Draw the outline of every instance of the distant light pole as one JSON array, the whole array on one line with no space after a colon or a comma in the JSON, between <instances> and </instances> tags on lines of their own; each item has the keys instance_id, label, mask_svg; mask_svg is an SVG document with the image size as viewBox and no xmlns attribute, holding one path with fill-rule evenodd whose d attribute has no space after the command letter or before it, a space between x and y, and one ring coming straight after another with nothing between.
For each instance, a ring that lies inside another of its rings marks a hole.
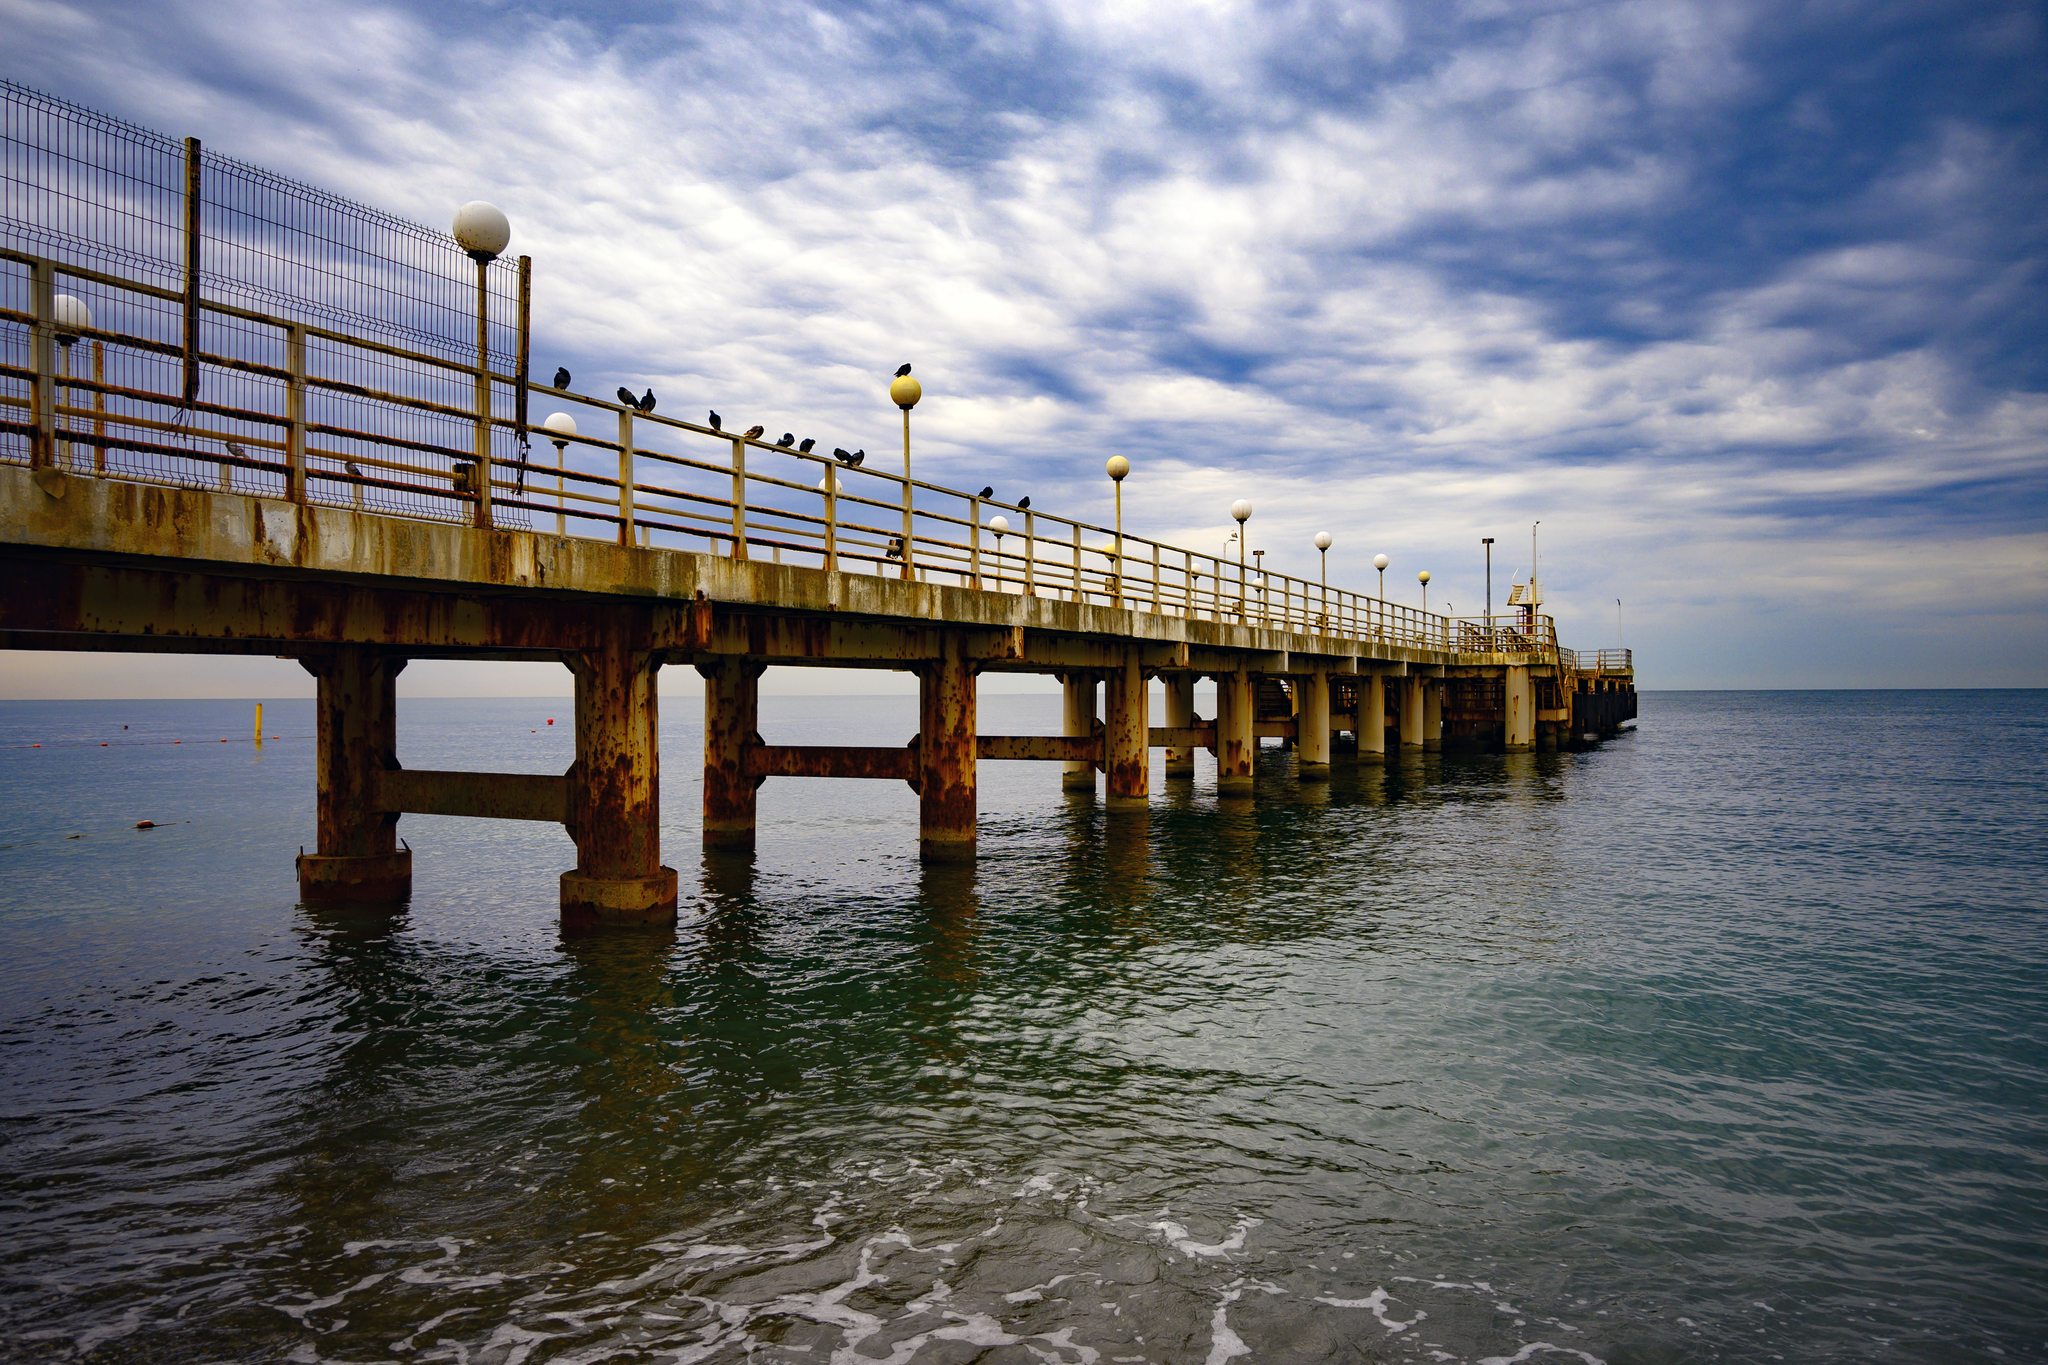
<instances>
[{"instance_id":1,"label":"distant light pole","mask_svg":"<svg viewBox=\"0 0 2048 1365\"><path fill-rule=\"evenodd\" d=\"M1231 504L1230 513L1240 527L1236 535L1239 548L1240 577L1239 615L1241 620L1245 618L1246 596L1245 555L1247 532L1245 524L1254 511L1253 506L1248 500L1238 499Z\"/></svg>"},{"instance_id":2,"label":"distant light pole","mask_svg":"<svg viewBox=\"0 0 2048 1365\"><path fill-rule=\"evenodd\" d=\"M902 566L901 577L907 580L914 577L912 562L913 525L910 441L910 411L921 400L921 384L913 375L903 374L893 379L889 391L890 397L903 412L903 440L904 460Z\"/></svg>"},{"instance_id":3,"label":"distant light pole","mask_svg":"<svg viewBox=\"0 0 2048 1365\"><path fill-rule=\"evenodd\" d=\"M1491 547L1494 542L1494 537L1484 537L1481 542L1485 548L1486 572L1485 624L1487 629L1491 631L1491 594L1490 571Z\"/></svg>"},{"instance_id":4,"label":"distant light pole","mask_svg":"<svg viewBox=\"0 0 2048 1365\"><path fill-rule=\"evenodd\" d=\"M1319 551L1321 566L1322 627L1327 631L1328 625L1327 568L1327 551L1333 543L1333 538L1328 531L1317 532L1313 542Z\"/></svg>"},{"instance_id":5,"label":"distant light pole","mask_svg":"<svg viewBox=\"0 0 2048 1365\"><path fill-rule=\"evenodd\" d=\"M491 398L489 365L488 268L509 243L510 225L504 213L492 204L478 200L461 205L455 215L451 231L457 243L476 263L476 324L477 350L475 388L475 464L471 475L477 500L474 523L479 529L492 526L491 491Z\"/></svg>"},{"instance_id":6,"label":"distant light pole","mask_svg":"<svg viewBox=\"0 0 2048 1365\"><path fill-rule=\"evenodd\" d=\"M564 508L564 479L567 438L576 436L578 429L573 417L567 413L557 412L548 417L542 424L544 429L554 434L549 438L558 451L557 501L558 506L557 535L566 535L566 518Z\"/></svg>"},{"instance_id":7,"label":"distant light pole","mask_svg":"<svg viewBox=\"0 0 2048 1365\"><path fill-rule=\"evenodd\" d=\"M1425 569L1418 572L1418 580L1421 585L1422 593L1422 610L1427 614L1427 587L1431 579L1430 571Z\"/></svg>"},{"instance_id":8,"label":"distant light pole","mask_svg":"<svg viewBox=\"0 0 2048 1365\"><path fill-rule=\"evenodd\" d=\"M1379 575L1379 604L1380 626L1384 629L1385 619L1385 607L1384 574L1390 563L1389 557L1383 553L1374 555L1373 564Z\"/></svg>"},{"instance_id":9,"label":"distant light pole","mask_svg":"<svg viewBox=\"0 0 2048 1365\"><path fill-rule=\"evenodd\" d=\"M1617 610L1617 647L1625 654L1626 650L1622 627L1622 598L1615 598Z\"/></svg>"}]
</instances>

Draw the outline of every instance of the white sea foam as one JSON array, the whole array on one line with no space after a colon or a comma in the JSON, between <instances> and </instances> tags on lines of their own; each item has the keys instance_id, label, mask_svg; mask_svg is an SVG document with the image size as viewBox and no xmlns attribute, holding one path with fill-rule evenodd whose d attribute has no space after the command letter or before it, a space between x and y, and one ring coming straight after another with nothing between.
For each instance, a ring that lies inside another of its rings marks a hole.
<instances>
[{"instance_id":1,"label":"white sea foam","mask_svg":"<svg viewBox=\"0 0 2048 1365\"><path fill-rule=\"evenodd\" d=\"M1339 1299L1327 1297L1316 1297L1315 1302L1338 1308L1370 1310L1378 1321L1391 1333L1399 1333L1407 1330L1426 1318L1426 1312L1417 1308L1414 1317L1405 1322L1397 1321L1390 1317L1386 1310L1389 1302L1387 1291L1382 1287L1376 1287L1372 1294L1362 1299Z\"/></svg>"},{"instance_id":2,"label":"white sea foam","mask_svg":"<svg viewBox=\"0 0 2048 1365\"><path fill-rule=\"evenodd\" d=\"M1486 1357L1478 1361L1476 1365L1518 1365L1533 1358L1539 1351L1577 1357L1587 1365L1607 1365L1600 1358L1574 1348L1562 1347L1546 1342L1534 1342L1523 1345L1515 1355Z\"/></svg>"},{"instance_id":3,"label":"white sea foam","mask_svg":"<svg viewBox=\"0 0 2048 1365\"><path fill-rule=\"evenodd\" d=\"M1227 1239L1214 1245L1194 1242L1187 1227L1164 1217L1145 1226L1147 1230L1159 1232L1174 1249L1191 1258L1218 1258L1243 1249L1247 1232L1252 1228L1260 1226L1263 1220L1241 1216L1234 1225L1233 1234Z\"/></svg>"}]
</instances>

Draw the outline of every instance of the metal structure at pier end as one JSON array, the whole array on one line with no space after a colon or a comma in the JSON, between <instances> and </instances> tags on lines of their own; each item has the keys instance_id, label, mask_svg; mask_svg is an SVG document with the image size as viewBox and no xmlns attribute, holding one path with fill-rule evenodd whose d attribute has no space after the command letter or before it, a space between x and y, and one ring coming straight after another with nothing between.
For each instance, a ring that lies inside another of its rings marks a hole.
<instances>
[{"instance_id":1,"label":"metal structure at pier end","mask_svg":"<svg viewBox=\"0 0 2048 1365\"><path fill-rule=\"evenodd\" d=\"M902 779L920 794L922 856L966 860L975 854L977 764L1004 759L1061 763L1067 786L1104 785L1112 806L1147 801L1150 748L1165 747L1168 780L1191 777L1197 747L1215 754L1219 790L1248 796L1261 738L1290 740L1302 780L1326 779L1337 748L1360 762L1466 744L1532 750L1610 734L1636 713L1631 656L1561 649L1533 590L1507 616L1451 617L937 485L797 447L531 381L527 366L529 262L466 256L452 238L8 85L0 252L0 641L6 648L261 654L294 657L318 680L318 848L298 862L305 899L404 900L413 854L397 834L406 812L559 821L577 842L577 866L560 879L566 920L634 921L673 915L677 875L660 862L656 696L663 665L690 665L706 696L702 836L707 845L751 845L759 784L776 776ZM395 679L410 658L560 660L574 674L576 761L560 777L407 769L395 747ZM768 665L911 670L921 680L920 730L899 748L769 745L757 731L758 679ZM994 670L1058 675L1066 696L1063 736L981 735L976 726L976 677ZM527 411L538 398L577 420L548 423L552 460L533 458ZM1195 680L1217 683L1216 716L1194 715ZM1147 714L1151 680L1164 684L1163 725Z\"/></svg>"}]
</instances>

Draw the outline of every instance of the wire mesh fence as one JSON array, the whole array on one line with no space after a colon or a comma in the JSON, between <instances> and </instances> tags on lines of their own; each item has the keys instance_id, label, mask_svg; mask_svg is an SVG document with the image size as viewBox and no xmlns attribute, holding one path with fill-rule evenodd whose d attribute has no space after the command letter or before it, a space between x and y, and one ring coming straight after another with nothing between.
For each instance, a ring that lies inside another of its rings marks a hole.
<instances>
[{"instance_id":1,"label":"wire mesh fence","mask_svg":"<svg viewBox=\"0 0 2048 1365\"><path fill-rule=\"evenodd\" d=\"M431 519L473 520L479 453L510 467L523 455L525 262L473 263L450 236L214 152L0 80L0 460L32 464L40 416L58 466L181 486L212 486ZM481 364L488 374L479 440L479 301L487 320ZM34 411L33 390L45 369L53 392L47 415ZM35 327L49 311L54 344L39 361ZM523 508L492 507L493 524L526 525ZM38 306L38 268L52 277Z\"/></svg>"}]
</instances>

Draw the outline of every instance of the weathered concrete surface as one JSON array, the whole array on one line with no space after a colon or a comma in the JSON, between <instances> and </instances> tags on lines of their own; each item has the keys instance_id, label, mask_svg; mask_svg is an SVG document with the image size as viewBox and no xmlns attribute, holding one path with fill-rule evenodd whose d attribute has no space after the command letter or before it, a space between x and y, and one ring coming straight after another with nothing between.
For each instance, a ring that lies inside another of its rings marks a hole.
<instances>
[{"instance_id":1,"label":"weathered concrete surface","mask_svg":"<svg viewBox=\"0 0 2048 1365\"><path fill-rule=\"evenodd\" d=\"M1386 747L1386 677L1375 672L1362 682L1357 722L1358 758L1366 762L1384 762Z\"/></svg>"},{"instance_id":2,"label":"weathered concrete surface","mask_svg":"<svg viewBox=\"0 0 2048 1365\"><path fill-rule=\"evenodd\" d=\"M1167 728L1186 729L1194 725L1194 695L1195 675L1185 672L1163 674L1165 724ZM1194 772L1194 747L1190 745L1168 745L1165 757L1165 771L1168 778L1192 777Z\"/></svg>"},{"instance_id":3,"label":"weathered concrete surface","mask_svg":"<svg viewBox=\"0 0 2048 1365\"><path fill-rule=\"evenodd\" d=\"M925 664L920 672L920 857L927 862L969 862L976 856L977 800L976 684L960 632L948 634L940 660Z\"/></svg>"},{"instance_id":4,"label":"weathered concrete surface","mask_svg":"<svg viewBox=\"0 0 2048 1365\"><path fill-rule=\"evenodd\" d=\"M1118 652L1133 641L1146 648L1144 667L1228 671L1242 661L1255 672L1286 673L1323 665L1341 673L1384 664L1505 664L1525 660L1515 655L1477 655L1022 595L547 534L415 521L208 490L163 488L73 475L57 481L63 496L51 497L25 468L0 467L0 555L32 599L0 617L17 644L64 649L69 641L20 639L20 634L182 635L198 653L212 642L276 640L396 643L463 652L502 650L500 657L537 657L547 646L585 648L587 642L560 635L542 642L522 623L542 619L550 630L573 631L573 620L547 604L558 596L628 598L650 613L650 647L683 653L762 653L692 636L688 610L700 593L722 610L752 607L771 615L815 615L1024 632L1022 654L991 666L1045 671L1090 662L1094 643ZM213 591L229 576L253 581L215 606L162 598L163 584L63 574L58 566L111 569L122 565L204 571ZM345 590L368 585L395 587L444 600L411 624L375 619L381 610ZM847 658L799 629L787 648L789 661L907 663L893 645L864 659ZM1087 649L1050 638L1090 637Z\"/></svg>"},{"instance_id":5,"label":"weathered concrete surface","mask_svg":"<svg viewBox=\"0 0 2048 1365\"><path fill-rule=\"evenodd\" d=\"M1246 669L1216 676L1218 714L1216 721L1217 784L1220 791L1248 795L1252 787L1256 746L1256 706L1253 679Z\"/></svg>"},{"instance_id":6,"label":"weathered concrete surface","mask_svg":"<svg viewBox=\"0 0 2048 1365\"><path fill-rule=\"evenodd\" d=\"M676 872L660 863L656 675L661 662L658 652L649 649L638 613L615 607L602 615L599 647L565 655L575 678L576 750L569 831L578 848L578 868L561 876L561 902L565 920L651 922L674 918L677 896Z\"/></svg>"},{"instance_id":7,"label":"weathered concrete surface","mask_svg":"<svg viewBox=\"0 0 2048 1365\"><path fill-rule=\"evenodd\" d=\"M762 774L749 771L750 749L758 745L758 683L764 665L742 658L730 656L697 663L697 670L705 680L701 834L705 846L743 848L754 846L756 831L757 791Z\"/></svg>"},{"instance_id":8,"label":"weathered concrete surface","mask_svg":"<svg viewBox=\"0 0 2048 1365\"><path fill-rule=\"evenodd\" d=\"M1505 674L1505 749L1509 752L1531 752L1536 746L1536 701L1530 669L1523 667L1509 667Z\"/></svg>"},{"instance_id":9,"label":"weathered concrete surface","mask_svg":"<svg viewBox=\"0 0 2048 1365\"><path fill-rule=\"evenodd\" d=\"M1105 678L1105 703L1104 760L1106 799L1112 804L1144 803L1149 796L1149 689L1136 650L1129 650L1120 668L1112 669Z\"/></svg>"},{"instance_id":10,"label":"weathered concrete surface","mask_svg":"<svg viewBox=\"0 0 2048 1365\"><path fill-rule=\"evenodd\" d=\"M1090 672L1072 670L1060 675L1063 704L1063 736L1075 739L1086 739L1096 732L1096 676ZM1094 792L1099 753L1088 761L1072 760L1065 765L1062 778L1062 790Z\"/></svg>"},{"instance_id":11,"label":"weathered concrete surface","mask_svg":"<svg viewBox=\"0 0 2048 1365\"><path fill-rule=\"evenodd\" d=\"M1331 693L1329 673L1319 671L1302 678L1297 740L1297 777L1304 782L1329 780L1331 749Z\"/></svg>"},{"instance_id":12,"label":"weathered concrete surface","mask_svg":"<svg viewBox=\"0 0 2048 1365\"><path fill-rule=\"evenodd\" d=\"M384 808L379 787L385 770L397 767L395 679L406 663L361 646L335 648L300 660L316 680L316 853L297 858L301 898L310 902L342 901L389 902L409 900L411 891L411 855L397 846L397 814Z\"/></svg>"}]
</instances>

